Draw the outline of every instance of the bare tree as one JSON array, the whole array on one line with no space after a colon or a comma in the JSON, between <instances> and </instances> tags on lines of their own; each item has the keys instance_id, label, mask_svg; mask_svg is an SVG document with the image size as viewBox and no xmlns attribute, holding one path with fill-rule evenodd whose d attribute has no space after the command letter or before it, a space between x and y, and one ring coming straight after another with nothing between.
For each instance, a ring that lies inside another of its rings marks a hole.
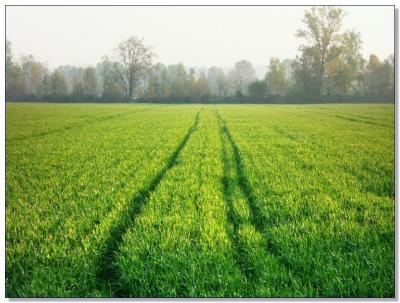
<instances>
[{"instance_id":1,"label":"bare tree","mask_svg":"<svg viewBox=\"0 0 400 303\"><path fill-rule=\"evenodd\" d=\"M116 76L117 80L123 88L128 101L132 100L136 86L139 81L151 67L153 54L149 47L144 45L144 40L133 36L122 42L117 46L111 67Z\"/></svg>"}]
</instances>

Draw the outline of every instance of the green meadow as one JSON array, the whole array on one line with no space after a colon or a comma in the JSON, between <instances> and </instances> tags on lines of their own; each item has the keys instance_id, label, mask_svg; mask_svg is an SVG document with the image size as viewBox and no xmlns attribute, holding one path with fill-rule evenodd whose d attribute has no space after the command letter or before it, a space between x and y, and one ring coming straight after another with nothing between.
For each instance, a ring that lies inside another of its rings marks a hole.
<instances>
[{"instance_id":1,"label":"green meadow","mask_svg":"<svg viewBox=\"0 0 400 303\"><path fill-rule=\"evenodd\" d=\"M395 297L395 207L395 133L393 104L267 105L240 105L52 104L6 103L6 296L11 297Z\"/></svg>"}]
</instances>

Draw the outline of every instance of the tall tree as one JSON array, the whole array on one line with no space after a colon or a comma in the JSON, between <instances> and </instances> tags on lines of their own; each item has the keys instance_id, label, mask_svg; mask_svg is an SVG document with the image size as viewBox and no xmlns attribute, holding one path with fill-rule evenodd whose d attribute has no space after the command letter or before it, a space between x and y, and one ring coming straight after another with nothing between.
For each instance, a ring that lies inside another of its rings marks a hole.
<instances>
[{"instance_id":1,"label":"tall tree","mask_svg":"<svg viewBox=\"0 0 400 303\"><path fill-rule=\"evenodd\" d=\"M151 67L151 65L153 54L149 47L144 44L144 40L133 36L122 42L117 46L111 67L112 72L116 75L117 80L123 88L128 101L131 101L134 95L134 91L137 84L140 80Z\"/></svg>"},{"instance_id":2,"label":"tall tree","mask_svg":"<svg viewBox=\"0 0 400 303\"><path fill-rule=\"evenodd\" d=\"M304 55L308 56L312 55L314 63L313 65L314 73L316 77L317 92L319 96L323 95L325 87L326 66L334 48L335 48L340 40L340 30L344 14L343 10L339 8L325 7L313 7L310 11L306 11L303 21L306 25L306 29L298 30L296 36L305 40L306 44L302 45L300 49Z\"/></svg>"}]
</instances>

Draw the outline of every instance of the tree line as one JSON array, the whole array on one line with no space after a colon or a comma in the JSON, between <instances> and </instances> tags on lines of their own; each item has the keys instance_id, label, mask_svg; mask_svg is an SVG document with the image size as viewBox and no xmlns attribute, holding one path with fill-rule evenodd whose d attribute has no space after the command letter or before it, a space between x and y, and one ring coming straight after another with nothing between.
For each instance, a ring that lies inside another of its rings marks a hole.
<instances>
[{"instance_id":1,"label":"tree line","mask_svg":"<svg viewBox=\"0 0 400 303\"><path fill-rule=\"evenodd\" d=\"M295 102L344 102L349 101L394 102L394 55L382 60L372 53L366 60L361 54L362 42L360 33L353 31L342 31L342 23L345 12L341 8L327 7L314 7L305 12L303 22L305 27L294 34L302 41L298 55L293 59L271 58L264 79L257 79L255 69L249 61L243 60L235 63L233 68L229 70L214 66L207 69L186 68L182 63L167 66L161 63L153 63L154 54L151 48L146 45L144 40L133 36L118 44L112 56L104 56L96 66L85 67L63 66L50 70L31 55L23 56L18 60L13 59L11 43L6 40L6 92L8 101L105 102L250 102L268 103Z\"/></svg>"}]
</instances>

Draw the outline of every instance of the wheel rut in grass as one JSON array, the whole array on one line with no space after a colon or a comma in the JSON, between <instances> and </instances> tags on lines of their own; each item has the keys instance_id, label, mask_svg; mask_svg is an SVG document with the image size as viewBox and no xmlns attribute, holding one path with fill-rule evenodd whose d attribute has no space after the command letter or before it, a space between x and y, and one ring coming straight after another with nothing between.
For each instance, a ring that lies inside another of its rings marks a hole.
<instances>
[{"instance_id":1,"label":"wheel rut in grass","mask_svg":"<svg viewBox=\"0 0 400 303\"><path fill-rule=\"evenodd\" d=\"M239 149L226 125L226 123L216 109L215 114L219 122L221 139L223 146L222 157L224 168L224 175L222 180L224 192L224 197L227 204L227 217L234 230L230 234L235 251L235 258L238 265L251 287L256 287L265 277L265 268L268 268L267 255L272 256L277 262L287 270L291 270L290 265L280 258L280 254L271 242L267 239L265 235L269 225L268 220L259 208L258 203L251 188L250 183L246 174ZM241 214L237 209L241 202L243 207L248 209L248 215ZM259 258L265 258L265 263ZM254 292L249 294L254 295Z\"/></svg>"},{"instance_id":2,"label":"wheel rut in grass","mask_svg":"<svg viewBox=\"0 0 400 303\"><path fill-rule=\"evenodd\" d=\"M127 230L135 224L136 219L142 211L144 206L152 193L154 192L169 170L173 168L179 155L189 140L194 131L198 128L200 117L200 112L197 112L194 122L174 152L171 154L162 170L148 182L146 186L141 190L131 199L125 212L118 218L117 222L114 222L109 233L110 235L102 246L102 252L100 256L99 267L98 265L99 271L97 276L99 287L105 287L111 291L114 296L129 296L124 289L119 289L117 286L117 282L119 278L119 274L115 264L115 257L120 245Z\"/></svg>"},{"instance_id":3,"label":"wheel rut in grass","mask_svg":"<svg viewBox=\"0 0 400 303\"><path fill-rule=\"evenodd\" d=\"M342 115L335 113L320 112L316 112L316 114L320 114L331 117L331 118L335 118L347 121L364 124L377 126L380 127L387 127L387 125L378 122L372 121L366 121L365 119L352 116L348 115Z\"/></svg>"},{"instance_id":4,"label":"wheel rut in grass","mask_svg":"<svg viewBox=\"0 0 400 303\"><path fill-rule=\"evenodd\" d=\"M252 190L248 179L245 171L240 151L235 142L228 128L227 128L225 120L221 117L217 110L215 113L220 122L222 140L224 135L225 136L231 149L233 153L234 159L234 163L237 174L238 181L240 188L244 195L246 199L251 212L252 219L252 223L258 231L262 232L265 229L267 220L259 210L257 206L257 202Z\"/></svg>"}]
</instances>

